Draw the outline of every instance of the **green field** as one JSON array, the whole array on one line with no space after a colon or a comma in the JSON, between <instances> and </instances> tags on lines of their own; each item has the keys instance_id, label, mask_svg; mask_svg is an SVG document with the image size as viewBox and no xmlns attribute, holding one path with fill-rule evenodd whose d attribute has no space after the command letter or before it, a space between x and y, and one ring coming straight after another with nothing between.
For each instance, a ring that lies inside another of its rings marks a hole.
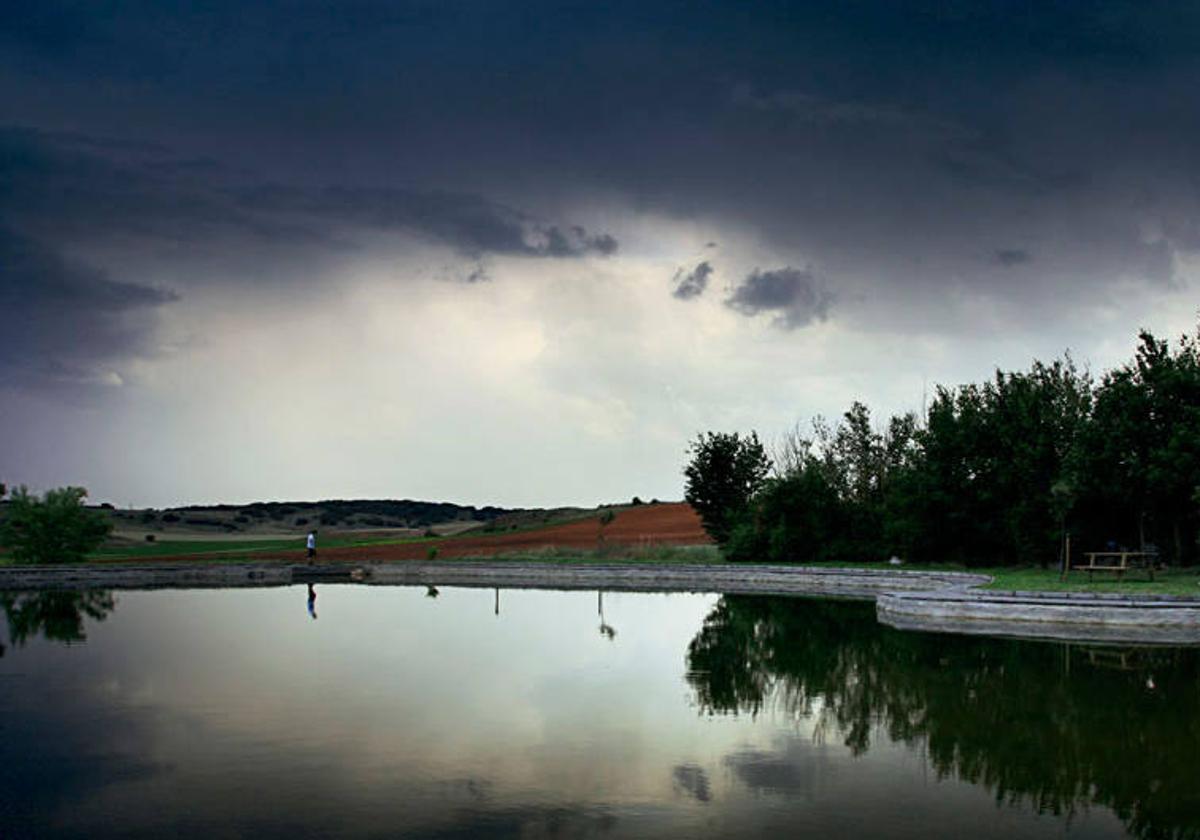
<instances>
[{"instance_id":1,"label":"green field","mask_svg":"<svg viewBox=\"0 0 1200 840\"><path fill-rule=\"evenodd\" d=\"M89 555L88 560L132 559L194 555L211 556L215 559L241 558L255 552L303 551L305 546L304 535L293 538L269 538L234 540L168 540L122 545L107 545ZM432 538L418 537L396 538L369 538L348 536L322 538L318 544L318 549L420 542L437 542Z\"/></svg>"}]
</instances>

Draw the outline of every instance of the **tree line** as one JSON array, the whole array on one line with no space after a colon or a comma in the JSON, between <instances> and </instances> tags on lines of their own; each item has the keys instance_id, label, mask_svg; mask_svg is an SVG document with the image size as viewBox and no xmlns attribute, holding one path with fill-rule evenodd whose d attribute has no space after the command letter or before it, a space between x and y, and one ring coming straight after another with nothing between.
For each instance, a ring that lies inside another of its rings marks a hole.
<instances>
[{"instance_id":1,"label":"tree line","mask_svg":"<svg viewBox=\"0 0 1200 840\"><path fill-rule=\"evenodd\" d=\"M1115 546L1157 549L1166 561L1186 565L1196 562L1200 527L1200 338L1185 335L1174 345L1142 330L1134 359L1095 380L1067 356L1047 364L1036 360L1026 372L997 372L989 382L937 388L922 417L910 411L877 424L866 405L856 402L834 424L817 417L810 433L791 432L770 458L756 434L709 432L693 441L685 472L687 500L698 510L709 533L731 560L799 562L884 560L895 555L911 562L956 562L968 565L1051 564L1059 561L1068 532L1075 552Z\"/></svg>"}]
</instances>

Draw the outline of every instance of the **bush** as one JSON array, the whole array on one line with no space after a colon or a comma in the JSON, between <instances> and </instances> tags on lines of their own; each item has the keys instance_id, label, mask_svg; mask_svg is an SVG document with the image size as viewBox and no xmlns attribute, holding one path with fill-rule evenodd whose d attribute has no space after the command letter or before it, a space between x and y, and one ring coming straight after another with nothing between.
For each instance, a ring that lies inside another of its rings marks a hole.
<instances>
[{"instance_id":1,"label":"bush","mask_svg":"<svg viewBox=\"0 0 1200 840\"><path fill-rule=\"evenodd\" d=\"M153 534L146 534L145 537L146 542L155 542L157 537Z\"/></svg>"},{"instance_id":2,"label":"bush","mask_svg":"<svg viewBox=\"0 0 1200 840\"><path fill-rule=\"evenodd\" d=\"M69 487L50 490L42 498L30 493L23 485L14 491L9 506L7 519L0 531L0 539L19 563L78 562L101 545L112 529L112 523L106 515L86 508L82 503L88 492L82 487Z\"/></svg>"},{"instance_id":3,"label":"bush","mask_svg":"<svg viewBox=\"0 0 1200 840\"><path fill-rule=\"evenodd\" d=\"M176 514L172 513L165 513L161 518L163 523L175 523L180 521L180 517Z\"/></svg>"}]
</instances>

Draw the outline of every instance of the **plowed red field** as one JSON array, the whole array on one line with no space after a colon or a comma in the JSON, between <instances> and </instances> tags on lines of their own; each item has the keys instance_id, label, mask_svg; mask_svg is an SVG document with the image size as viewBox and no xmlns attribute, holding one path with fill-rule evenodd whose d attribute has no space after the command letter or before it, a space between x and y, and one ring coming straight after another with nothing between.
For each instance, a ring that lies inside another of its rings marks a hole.
<instances>
[{"instance_id":1,"label":"plowed red field","mask_svg":"<svg viewBox=\"0 0 1200 840\"><path fill-rule=\"evenodd\" d=\"M467 535L417 543L328 548L318 547L318 561L323 562L355 562L426 559L429 549L436 546L439 558L494 555L547 548L594 549L600 545L601 527L598 514L587 519L544 528L474 536ZM618 512L614 520L603 528L603 542L607 545L697 545L711 542L694 510L687 503L664 503L634 507ZM302 548L294 551L255 552L246 555L257 559L278 559L301 560L305 554ZM202 560L205 554L169 557L162 560Z\"/></svg>"}]
</instances>

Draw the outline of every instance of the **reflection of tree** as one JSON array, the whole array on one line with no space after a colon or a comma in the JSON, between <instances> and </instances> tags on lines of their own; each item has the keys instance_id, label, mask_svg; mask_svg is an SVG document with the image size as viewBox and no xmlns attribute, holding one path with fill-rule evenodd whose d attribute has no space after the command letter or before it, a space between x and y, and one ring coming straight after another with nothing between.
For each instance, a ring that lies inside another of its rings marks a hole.
<instances>
[{"instance_id":1,"label":"reflection of tree","mask_svg":"<svg viewBox=\"0 0 1200 840\"><path fill-rule=\"evenodd\" d=\"M0 605L7 618L9 641L20 647L31 637L42 636L50 640L68 643L85 641L84 617L99 621L103 621L115 607L116 599L109 590L88 590L81 591L0 592Z\"/></svg>"},{"instance_id":2,"label":"reflection of tree","mask_svg":"<svg viewBox=\"0 0 1200 840\"><path fill-rule=\"evenodd\" d=\"M819 727L836 728L855 755L868 751L873 731L881 726L892 740L923 745L936 772L987 786L1001 802L1028 801L1038 812L1069 813L1092 801L1110 806L1134 834L1143 837L1200 837L1200 794L1194 786L1200 740L1200 656L1195 650L1145 649L1119 654L1067 645L901 632L877 624L872 605L727 596L712 611L688 649L689 679L701 708L709 713L758 713L768 702L796 716L815 717Z\"/></svg>"}]
</instances>

